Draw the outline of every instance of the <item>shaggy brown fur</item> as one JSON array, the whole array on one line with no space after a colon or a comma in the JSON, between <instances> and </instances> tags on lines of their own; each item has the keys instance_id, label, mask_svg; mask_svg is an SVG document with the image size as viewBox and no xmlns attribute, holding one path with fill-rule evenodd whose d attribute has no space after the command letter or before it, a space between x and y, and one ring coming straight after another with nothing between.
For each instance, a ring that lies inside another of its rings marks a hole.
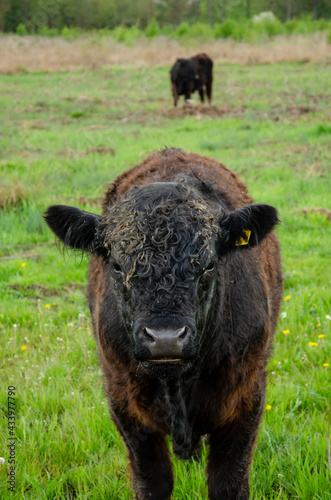
<instances>
[{"instance_id":1,"label":"shaggy brown fur","mask_svg":"<svg viewBox=\"0 0 331 500\"><path fill-rule=\"evenodd\" d=\"M165 438L170 433L174 452L181 458L194 457L202 435L209 435L208 486L209 500L232 499L248 500L249 496L249 472L254 445L263 411L266 380L265 369L278 316L282 291L282 281L279 246L272 228L277 222L276 210L266 205L253 205L245 186L231 171L215 160L175 149L167 149L153 154L140 164L123 173L109 186L104 199L102 217L67 207L50 207L46 216L47 223L61 239L72 247L92 250L89 278L89 301L94 331L105 378L106 392L112 417L127 446L132 472L133 487L139 500L169 500L173 487L172 467ZM165 360L155 365L148 346L151 339L145 336L146 331L161 332L185 331L180 363ZM247 245L238 245L239 240L246 237L247 228L252 232Z\"/></svg>"}]
</instances>

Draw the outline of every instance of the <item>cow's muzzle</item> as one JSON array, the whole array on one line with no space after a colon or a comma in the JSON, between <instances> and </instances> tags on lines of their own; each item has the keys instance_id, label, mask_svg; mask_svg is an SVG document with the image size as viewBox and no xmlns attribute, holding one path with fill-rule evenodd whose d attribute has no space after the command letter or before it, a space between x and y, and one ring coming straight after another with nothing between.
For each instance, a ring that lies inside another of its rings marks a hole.
<instances>
[{"instance_id":1,"label":"cow's muzzle","mask_svg":"<svg viewBox=\"0 0 331 500\"><path fill-rule=\"evenodd\" d=\"M168 328L156 329L144 326L139 329L136 335L136 339L142 351L146 353L146 358L140 361L147 361L152 364L172 363L171 364L181 363L192 341L192 330L187 326L183 326L179 328Z\"/></svg>"}]
</instances>

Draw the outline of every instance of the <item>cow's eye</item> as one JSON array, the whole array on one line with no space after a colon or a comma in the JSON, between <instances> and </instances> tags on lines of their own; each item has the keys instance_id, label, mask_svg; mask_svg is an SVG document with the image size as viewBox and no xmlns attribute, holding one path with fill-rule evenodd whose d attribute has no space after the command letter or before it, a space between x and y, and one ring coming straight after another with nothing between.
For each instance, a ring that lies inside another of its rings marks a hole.
<instances>
[{"instance_id":1,"label":"cow's eye","mask_svg":"<svg viewBox=\"0 0 331 500\"><path fill-rule=\"evenodd\" d=\"M113 268L115 272L115 274L119 275L123 275L123 272L120 266L115 262L113 262Z\"/></svg>"},{"instance_id":2,"label":"cow's eye","mask_svg":"<svg viewBox=\"0 0 331 500\"><path fill-rule=\"evenodd\" d=\"M205 277L212 275L216 267L215 262L210 262L207 267L203 269L203 276L207 276Z\"/></svg>"}]
</instances>

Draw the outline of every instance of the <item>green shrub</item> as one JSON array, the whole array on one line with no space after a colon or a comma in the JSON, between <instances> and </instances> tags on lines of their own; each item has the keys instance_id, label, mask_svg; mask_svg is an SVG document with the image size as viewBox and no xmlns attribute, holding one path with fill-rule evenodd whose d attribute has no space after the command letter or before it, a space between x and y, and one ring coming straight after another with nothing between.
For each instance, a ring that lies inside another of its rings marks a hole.
<instances>
[{"instance_id":1,"label":"green shrub","mask_svg":"<svg viewBox=\"0 0 331 500\"><path fill-rule=\"evenodd\" d=\"M235 36L236 30L238 33L238 24L233 20L229 19L224 22L225 23L220 23L216 24L214 30L214 34L215 38L232 38Z\"/></svg>"},{"instance_id":2,"label":"green shrub","mask_svg":"<svg viewBox=\"0 0 331 500\"><path fill-rule=\"evenodd\" d=\"M211 28L209 24L198 22L189 26L188 36L194 38L200 38L208 39L212 37L213 37L213 28Z\"/></svg>"},{"instance_id":3,"label":"green shrub","mask_svg":"<svg viewBox=\"0 0 331 500\"><path fill-rule=\"evenodd\" d=\"M284 25L284 29L286 33L292 34L306 34L311 33L314 29L311 20L297 19L299 20L295 20L287 21Z\"/></svg>"},{"instance_id":4,"label":"green shrub","mask_svg":"<svg viewBox=\"0 0 331 500\"><path fill-rule=\"evenodd\" d=\"M26 36L28 33L26 27L24 23L20 23L16 28L16 34L20 36Z\"/></svg>"},{"instance_id":5,"label":"green shrub","mask_svg":"<svg viewBox=\"0 0 331 500\"><path fill-rule=\"evenodd\" d=\"M223 23L216 23L214 26L213 35L215 39L224 38L230 38L239 41L245 40L246 41L254 41L256 37L254 34L254 30L250 21L245 21L237 22L232 20L228 20Z\"/></svg>"},{"instance_id":6,"label":"green shrub","mask_svg":"<svg viewBox=\"0 0 331 500\"><path fill-rule=\"evenodd\" d=\"M189 34L190 28L189 24L186 22L181 22L177 28L176 33L177 36L180 37L184 36Z\"/></svg>"},{"instance_id":7,"label":"green shrub","mask_svg":"<svg viewBox=\"0 0 331 500\"><path fill-rule=\"evenodd\" d=\"M284 33L284 28L282 24L272 12L268 11L269 12L261 12L260 14L253 16L253 27L254 29L260 37L263 36L272 37Z\"/></svg>"},{"instance_id":8,"label":"green shrub","mask_svg":"<svg viewBox=\"0 0 331 500\"><path fill-rule=\"evenodd\" d=\"M73 39L78 38L84 34L84 32L82 29L75 27L70 27L64 26L61 31L61 36L67 39Z\"/></svg>"},{"instance_id":9,"label":"green shrub","mask_svg":"<svg viewBox=\"0 0 331 500\"><path fill-rule=\"evenodd\" d=\"M286 33L291 34L293 33L298 34L307 34L328 29L329 24L327 20L325 19L311 20L310 16L305 16L300 19L296 19L285 22L283 26Z\"/></svg>"},{"instance_id":10,"label":"green shrub","mask_svg":"<svg viewBox=\"0 0 331 500\"><path fill-rule=\"evenodd\" d=\"M47 26L43 26L39 28L38 33L39 35L49 37L54 37L59 35L59 33L57 29L55 28L50 28Z\"/></svg>"},{"instance_id":11,"label":"green shrub","mask_svg":"<svg viewBox=\"0 0 331 500\"><path fill-rule=\"evenodd\" d=\"M112 36L112 32L111 29L107 28L101 28L103 29L98 29L96 33L97 33L98 37L102 38L103 37L110 37Z\"/></svg>"},{"instance_id":12,"label":"green shrub","mask_svg":"<svg viewBox=\"0 0 331 500\"><path fill-rule=\"evenodd\" d=\"M287 21L284 24L284 30L286 34L292 34L296 32L297 30L298 24L298 20L293 20L295 19Z\"/></svg>"},{"instance_id":13,"label":"green shrub","mask_svg":"<svg viewBox=\"0 0 331 500\"><path fill-rule=\"evenodd\" d=\"M266 34L270 37L272 37L283 33L283 26L280 21L276 20L274 21L268 21L264 23L264 29Z\"/></svg>"},{"instance_id":14,"label":"green shrub","mask_svg":"<svg viewBox=\"0 0 331 500\"><path fill-rule=\"evenodd\" d=\"M103 30L105 36L110 36L116 41L121 42L128 46L133 46L135 42L138 38L142 36L142 31L135 25L130 27L126 27L121 25L116 27L112 30Z\"/></svg>"},{"instance_id":15,"label":"green shrub","mask_svg":"<svg viewBox=\"0 0 331 500\"><path fill-rule=\"evenodd\" d=\"M111 31L111 35L113 39L119 42L124 42L126 38L127 34L127 29L125 26L121 25L118 26L117 26Z\"/></svg>"},{"instance_id":16,"label":"green shrub","mask_svg":"<svg viewBox=\"0 0 331 500\"><path fill-rule=\"evenodd\" d=\"M328 29L329 24L327 19L321 18L321 19L314 21L314 31L320 31Z\"/></svg>"},{"instance_id":17,"label":"green shrub","mask_svg":"<svg viewBox=\"0 0 331 500\"><path fill-rule=\"evenodd\" d=\"M170 25L166 25L161 28L160 29L160 34L166 36L173 36L174 32L174 30L172 26Z\"/></svg>"},{"instance_id":18,"label":"green shrub","mask_svg":"<svg viewBox=\"0 0 331 500\"><path fill-rule=\"evenodd\" d=\"M145 30L145 33L146 37L150 38L154 38L154 37L159 35L160 33L160 29L156 19L153 18L148 25Z\"/></svg>"}]
</instances>

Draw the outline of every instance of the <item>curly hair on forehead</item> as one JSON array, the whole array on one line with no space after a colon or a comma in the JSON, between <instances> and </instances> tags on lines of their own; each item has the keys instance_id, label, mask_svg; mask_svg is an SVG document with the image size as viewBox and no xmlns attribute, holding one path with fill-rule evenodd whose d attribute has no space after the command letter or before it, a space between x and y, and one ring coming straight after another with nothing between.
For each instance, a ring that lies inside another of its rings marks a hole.
<instances>
[{"instance_id":1,"label":"curly hair on forehead","mask_svg":"<svg viewBox=\"0 0 331 500\"><path fill-rule=\"evenodd\" d=\"M150 278L146 283L147 287L153 286L154 291L163 290L168 291L189 281L193 280L195 270L205 264L210 258L212 252L211 247L212 242L220 231L216 217L202 198L191 187L170 183L158 184L132 189L122 203L109 208L108 212L102 224L102 228L105 245L124 270L128 281L133 277L144 278Z\"/></svg>"}]
</instances>

